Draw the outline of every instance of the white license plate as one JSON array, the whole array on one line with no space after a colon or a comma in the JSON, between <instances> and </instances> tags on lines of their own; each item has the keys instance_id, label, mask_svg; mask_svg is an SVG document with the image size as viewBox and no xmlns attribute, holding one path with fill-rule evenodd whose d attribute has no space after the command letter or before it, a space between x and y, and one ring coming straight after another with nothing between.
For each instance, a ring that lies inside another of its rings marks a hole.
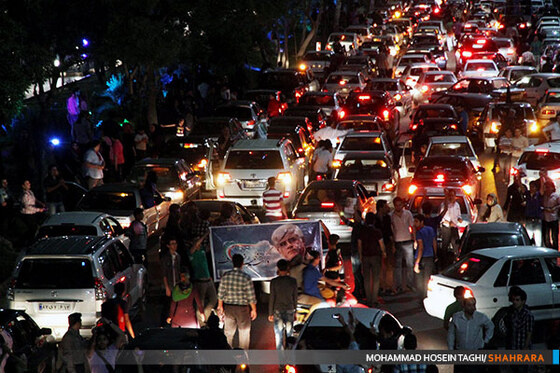
<instances>
[{"instance_id":1,"label":"white license plate","mask_svg":"<svg viewBox=\"0 0 560 373\"><path fill-rule=\"evenodd\" d=\"M256 181L244 181L243 183L243 187L246 188L252 189L255 188L265 188L265 184L264 182Z\"/></svg>"},{"instance_id":2,"label":"white license plate","mask_svg":"<svg viewBox=\"0 0 560 373\"><path fill-rule=\"evenodd\" d=\"M39 303L39 311L71 311L72 307L70 303Z\"/></svg>"},{"instance_id":3,"label":"white license plate","mask_svg":"<svg viewBox=\"0 0 560 373\"><path fill-rule=\"evenodd\" d=\"M321 219L325 225L339 225L340 221L341 220L335 219Z\"/></svg>"},{"instance_id":4,"label":"white license plate","mask_svg":"<svg viewBox=\"0 0 560 373\"><path fill-rule=\"evenodd\" d=\"M427 187L429 188L425 188L426 193L434 194L439 193L441 193L443 190L443 188L439 188Z\"/></svg>"}]
</instances>

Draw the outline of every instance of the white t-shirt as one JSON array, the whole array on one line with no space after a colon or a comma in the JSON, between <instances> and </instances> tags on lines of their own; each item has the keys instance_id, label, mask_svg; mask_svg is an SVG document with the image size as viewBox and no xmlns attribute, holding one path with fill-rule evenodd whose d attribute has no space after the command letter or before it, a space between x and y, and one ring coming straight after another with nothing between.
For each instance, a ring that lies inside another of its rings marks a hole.
<instances>
[{"instance_id":1,"label":"white t-shirt","mask_svg":"<svg viewBox=\"0 0 560 373\"><path fill-rule=\"evenodd\" d=\"M552 123L542 129L543 132L550 132L551 139L552 141L559 140L560 140L560 125L557 121Z\"/></svg>"},{"instance_id":2,"label":"white t-shirt","mask_svg":"<svg viewBox=\"0 0 560 373\"><path fill-rule=\"evenodd\" d=\"M314 164L313 165L313 170L318 173L325 173L329 172L329 167L332 162L333 158L333 156L331 152L327 150L323 149L319 149L321 150L316 154L315 160L316 159Z\"/></svg>"},{"instance_id":3,"label":"white t-shirt","mask_svg":"<svg viewBox=\"0 0 560 373\"><path fill-rule=\"evenodd\" d=\"M102 155L100 153L96 153L92 148L86 152L85 158L85 162L101 166L104 162ZM85 166L85 176L95 179L103 179L103 170Z\"/></svg>"},{"instance_id":4,"label":"white t-shirt","mask_svg":"<svg viewBox=\"0 0 560 373\"><path fill-rule=\"evenodd\" d=\"M146 133L142 134L137 134L134 139L136 146L135 144L135 148L139 150L146 151L147 149L147 142L143 142L142 140L147 140L149 139Z\"/></svg>"},{"instance_id":5,"label":"white t-shirt","mask_svg":"<svg viewBox=\"0 0 560 373\"><path fill-rule=\"evenodd\" d=\"M107 370L106 364L100 356L99 357L100 352L107 361L114 369L116 364L117 355L119 351L113 343L112 345L108 346L107 349L101 352L95 350L91 357L89 358L90 372L93 373L109 373L108 368Z\"/></svg>"},{"instance_id":6,"label":"white t-shirt","mask_svg":"<svg viewBox=\"0 0 560 373\"><path fill-rule=\"evenodd\" d=\"M323 140L330 140L332 145L335 146L337 138L339 138L341 142L343 138L347 135L348 131L344 130L338 130L334 128L328 126L321 129L314 133L314 138L317 142Z\"/></svg>"}]
</instances>

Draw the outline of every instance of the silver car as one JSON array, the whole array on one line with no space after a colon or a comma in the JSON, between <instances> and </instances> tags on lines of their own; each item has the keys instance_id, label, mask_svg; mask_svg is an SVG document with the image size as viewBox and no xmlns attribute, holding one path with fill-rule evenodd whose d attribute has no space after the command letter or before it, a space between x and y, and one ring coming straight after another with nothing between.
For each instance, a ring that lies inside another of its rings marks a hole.
<instances>
[{"instance_id":1,"label":"silver car","mask_svg":"<svg viewBox=\"0 0 560 373\"><path fill-rule=\"evenodd\" d=\"M539 100L545 95L547 90L556 88L560 88L560 74L550 73L540 73L534 74L527 75L520 79L517 84L517 87L525 90L525 100L532 104L534 106L536 106Z\"/></svg>"},{"instance_id":2,"label":"silver car","mask_svg":"<svg viewBox=\"0 0 560 373\"><path fill-rule=\"evenodd\" d=\"M427 71L420 76L413 92L413 99L415 105L426 103L428 103L433 92L445 91L457 82L457 78L453 72L449 71Z\"/></svg>"},{"instance_id":3,"label":"silver car","mask_svg":"<svg viewBox=\"0 0 560 373\"><path fill-rule=\"evenodd\" d=\"M549 121L555 119L556 115L560 114L560 89L552 89L547 91L541 102L537 105L537 118L539 122L543 127L547 125Z\"/></svg>"},{"instance_id":4,"label":"silver car","mask_svg":"<svg viewBox=\"0 0 560 373\"><path fill-rule=\"evenodd\" d=\"M340 96L346 97L353 91L357 91L359 92L364 91L367 85L367 81L365 76L361 72L349 71L338 71L330 74L327 78L323 87L323 91L332 92L338 92Z\"/></svg>"}]
</instances>

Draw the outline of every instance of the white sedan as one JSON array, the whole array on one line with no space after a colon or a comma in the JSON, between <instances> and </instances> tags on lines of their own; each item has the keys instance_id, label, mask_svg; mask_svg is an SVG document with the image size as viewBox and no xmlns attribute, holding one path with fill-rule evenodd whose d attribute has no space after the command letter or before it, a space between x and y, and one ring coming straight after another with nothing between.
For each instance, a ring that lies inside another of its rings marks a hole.
<instances>
[{"instance_id":1,"label":"white sedan","mask_svg":"<svg viewBox=\"0 0 560 373\"><path fill-rule=\"evenodd\" d=\"M459 72L460 78L464 78L471 77L475 78L492 77L497 77L499 73L499 70L495 62L491 60L479 59L473 60L468 60L463 70Z\"/></svg>"},{"instance_id":2,"label":"white sedan","mask_svg":"<svg viewBox=\"0 0 560 373\"><path fill-rule=\"evenodd\" d=\"M440 274L431 276L428 285L427 297L423 301L427 313L432 316L443 319L446 307L454 301L453 291L456 286L465 286L467 296L474 296L477 301L477 310L492 318L500 308L511 305L508 298L509 287L518 286L525 290L528 296L527 304L531 309L536 320L547 320L560 318L560 309L556 305L560 300L560 252L546 248L531 246L511 246L495 248L476 250L446 269Z\"/></svg>"},{"instance_id":3,"label":"white sedan","mask_svg":"<svg viewBox=\"0 0 560 373\"><path fill-rule=\"evenodd\" d=\"M433 156L456 155L468 158L476 169L480 169L481 164L469 138L465 136L436 136L431 138L425 155L426 157Z\"/></svg>"}]
</instances>

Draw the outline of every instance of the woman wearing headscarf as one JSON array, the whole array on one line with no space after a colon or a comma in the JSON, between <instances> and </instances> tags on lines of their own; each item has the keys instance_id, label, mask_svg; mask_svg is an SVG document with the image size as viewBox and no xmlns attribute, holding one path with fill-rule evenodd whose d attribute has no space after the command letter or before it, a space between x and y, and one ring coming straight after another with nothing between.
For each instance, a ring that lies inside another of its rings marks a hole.
<instances>
[{"instance_id":1,"label":"woman wearing headscarf","mask_svg":"<svg viewBox=\"0 0 560 373\"><path fill-rule=\"evenodd\" d=\"M496 195L492 193L487 195L487 204L485 205L486 209L484 211L481 216L480 221L489 223L494 222L501 222L505 221L503 211L501 207L498 202Z\"/></svg>"},{"instance_id":2,"label":"woman wearing headscarf","mask_svg":"<svg viewBox=\"0 0 560 373\"><path fill-rule=\"evenodd\" d=\"M201 318L204 323L204 316L203 303L201 302L197 291L192 284L186 271L182 271L180 275L180 282L172 289L172 301L169 314L167 321L172 327L193 328L199 328L198 317L197 319L196 310L198 309Z\"/></svg>"}]
</instances>

